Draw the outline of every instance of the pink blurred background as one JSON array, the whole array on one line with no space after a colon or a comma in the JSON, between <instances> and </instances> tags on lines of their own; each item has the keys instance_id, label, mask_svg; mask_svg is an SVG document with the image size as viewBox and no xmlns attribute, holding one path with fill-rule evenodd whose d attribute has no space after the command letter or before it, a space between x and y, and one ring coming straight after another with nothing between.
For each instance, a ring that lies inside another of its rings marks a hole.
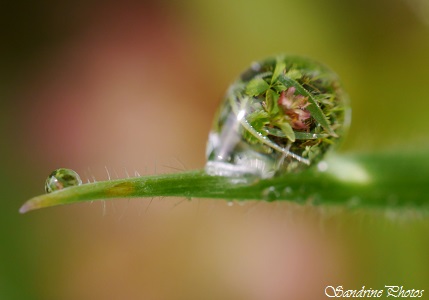
<instances>
[{"instance_id":1,"label":"pink blurred background","mask_svg":"<svg viewBox=\"0 0 429 300\"><path fill-rule=\"evenodd\" d=\"M170 172L203 168L205 144L215 110L230 82L255 59L283 52L307 55L326 63L339 73L353 102L353 126L342 151L367 151L424 142L427 136L427 120L415 110L429 108L425 100L429 72L427 6L418 1L318 1L203 1L188 1L57 2L45 0L31 3L2 3L1 82L1 120L2 192L0 218L0 299L325 299L324 288L328 285L359 289L364 285L376 289L388 284L404 285L409 288L429 290L428 251L428 221L418 214L404 215L382 211L353 211L340 208L317 208L286 203L231 203L217 200L145 199L87 203L43 210L21 216L16 211L27 198L42 193L45 176L58 167L73 168L85 180L108 180L107 168L111 178ZM412 106L403 99L416 99ZM393 101L399 105L385 109Z\"/></svg>"}]
</instances>

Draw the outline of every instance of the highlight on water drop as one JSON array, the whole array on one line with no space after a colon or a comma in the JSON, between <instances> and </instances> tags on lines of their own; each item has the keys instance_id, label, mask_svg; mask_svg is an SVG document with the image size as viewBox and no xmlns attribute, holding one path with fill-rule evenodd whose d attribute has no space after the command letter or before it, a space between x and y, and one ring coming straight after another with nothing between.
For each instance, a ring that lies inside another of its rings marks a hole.
<instances>
[{"instance_id":1,"label":"highlight on water drop","mask_svg":"<svg viewBox=\"0 0 429 300\"><path fill-rule=\"evenodd\" d=\"M347 99L336 74L324 65L307 58L288 55L283 55L253 63L229 88L215 118L209 137L206 154L207 158L206 172L212 175L231 176L252 175L263 178L268 178L286 173L301 171L321 161L327 151L337 144L345 132L349 124L350 112Z\"/></svg>"},{"instance_id":2,"label":"highlight on water drop","mask_svg":"<svg viewBox=\"0 0 429 300\"><path fill-rule=\"evenodd\" d=\"M52 172L47 179L45 183L45 192L49 193L69 187L81 185L82 183L80 176L74 171L70 169L64 168L59 168Z\"/></svg>"}]
</instances>

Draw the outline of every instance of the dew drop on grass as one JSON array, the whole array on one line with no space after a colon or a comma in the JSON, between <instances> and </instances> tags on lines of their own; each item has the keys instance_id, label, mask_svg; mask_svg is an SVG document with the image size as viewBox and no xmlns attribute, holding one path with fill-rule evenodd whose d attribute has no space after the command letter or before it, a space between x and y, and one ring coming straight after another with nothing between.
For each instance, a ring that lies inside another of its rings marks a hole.
<instances>
[{"instance_id":1,"label":"dew drop on grass","mask_svg":"<svg viewBox=\"0 0 429 300\"><path fill-rule=\"evenodd\" d=\"M225 176L242 176L243 174L266 178L292 172L299 172L321 161L327 151L337 144L345 132L349 124L350 110L347 104L347 99L336 74L324 65L304 57L286 55L282 55L254 63L230 86L217 113L209 137L206 154L207 158L206 172L212 175Z\"/></svg>"},{"instance_id":2,"label":"dew drop on grass","mask_svg":"<svg viewBox=\"0 0 429 300\"><path fill-rule=\"evenodd\" d=\"M52 172L47 179L45 183L45 192L49 193L69 187L81 185L82 183L80 176L74 171L70 169L64 168L59 168Z\"/></svg>"}]
</instances>

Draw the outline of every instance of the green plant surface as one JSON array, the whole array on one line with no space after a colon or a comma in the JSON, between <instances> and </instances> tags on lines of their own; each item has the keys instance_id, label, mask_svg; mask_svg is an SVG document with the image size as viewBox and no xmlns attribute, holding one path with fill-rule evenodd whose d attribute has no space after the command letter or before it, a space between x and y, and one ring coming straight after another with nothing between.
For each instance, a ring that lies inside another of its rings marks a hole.
<instances>
[{"instance_id":1,"label":"green plant surface","mask_svg":"<svg viewBox=\"0 0 429 300\"><path fill-rule=\"evenodd\" d=\"M311 203L315 205L341 205L347 207L378 207L382 208L399 207L421 208L429 206L429 200L427 196L429 189L429 158L425 153L417 154L377 153L379 154L332 155L316 167L302 172L263 180L250 177L233 177L211 176L201 170L172 174L139 177L91 183L67 188L30 199L21 207L20 212L24 213L36 209L58 205L87 201L117 198L172 196L191 198L216 198L230 201L235 200L289 201L301 203Z\"/></svg>"}]
</instances>

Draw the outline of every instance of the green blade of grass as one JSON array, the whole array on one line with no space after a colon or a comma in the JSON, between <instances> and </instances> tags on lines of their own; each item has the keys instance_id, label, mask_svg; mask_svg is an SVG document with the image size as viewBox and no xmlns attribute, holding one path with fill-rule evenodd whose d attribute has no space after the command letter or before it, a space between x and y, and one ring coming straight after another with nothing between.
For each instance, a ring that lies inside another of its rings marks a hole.
<instances>
[{"instance_id":1,"label":"green blade of grass","mask_svg":"<svg viewBox=\"0 0 429 300\"><path fill-rule=\"evenodd\" d=\"M316 205L338 205L360 207L407 207L420 208L429 206L429 156L425 154L414 154L399 154L333 155L319 166L297 174L289 174L285 176L262 180L243 177L231 177L211 176L202 171L195 171L172 174L148 176L92 183L65 189L33 198L29 200L21 207L20 212L24 213L36 209L58 205L87 201L117 198L172 196L191 198L212 198L230 200L236 200L289 201L301 203L312 203Z\"/></svg>"}]
</instances>

